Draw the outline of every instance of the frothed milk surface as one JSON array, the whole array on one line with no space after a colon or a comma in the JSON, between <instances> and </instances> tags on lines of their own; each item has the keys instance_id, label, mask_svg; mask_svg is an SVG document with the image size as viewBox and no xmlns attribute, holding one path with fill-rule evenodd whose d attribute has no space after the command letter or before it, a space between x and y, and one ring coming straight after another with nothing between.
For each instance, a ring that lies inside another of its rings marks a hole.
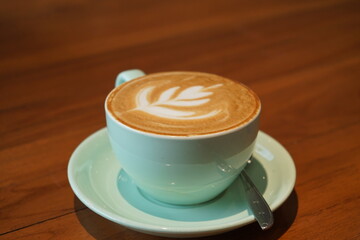
<instances>
[{"instance_id":1,"label":"frothed milk surface","mask_svg":"<svg viewBox=\"0 0 360 240\"><path fill-rule=\"evenodd\" d=\"M194 72L167 72L151 74L130 81L123 84L114 89L109 95L106 103L109 111L117 120L130 127L141 131L163 135L184 136L202 135L215 133L229 130L245 124L254 118L260 110L260 101L254 92L247 87L235 81L213 74Z\"/></svg>"}]
</instances>

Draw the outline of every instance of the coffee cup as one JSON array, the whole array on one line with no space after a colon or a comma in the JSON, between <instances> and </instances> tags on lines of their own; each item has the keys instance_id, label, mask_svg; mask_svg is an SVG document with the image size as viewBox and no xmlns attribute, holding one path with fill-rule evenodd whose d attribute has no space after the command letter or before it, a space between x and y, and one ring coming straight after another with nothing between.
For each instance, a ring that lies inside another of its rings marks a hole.
<instances>
[{"instance_id":1,"label":"coffee cup","mask_svg":"<svg viewBox=\"0 0 360 240\"><path fill-rule=\"evenodd\" d=\"M114 154L120 162L122 168L138 187L143 194L160 201L172 204L188 205L201 203L213 199L225 190L238 176L246 164L253 151L258 131L259 119L261 106L257 95L243 84L217 75L197 72L164 72L145 75L141 70L129 70L119 74L116 80L116 86L108 95L105 102L106 119L109 138Z\"/></svg>"}]
</instances>

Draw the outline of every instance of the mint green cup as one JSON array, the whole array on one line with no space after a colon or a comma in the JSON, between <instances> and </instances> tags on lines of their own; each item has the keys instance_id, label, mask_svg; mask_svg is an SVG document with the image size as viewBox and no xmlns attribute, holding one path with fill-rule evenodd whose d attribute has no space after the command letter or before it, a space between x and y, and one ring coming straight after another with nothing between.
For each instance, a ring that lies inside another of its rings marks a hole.
<instances>
[{"instance_id":1,"label":"mint green cup","mask_svg":"<svg viewBox=\"0 0 360 240\"><path fill-rule=\"evenodd\" d=\"M223 132L194 136L172 136L155 134L141 131L130 127L115 119L109 111L105 101L105 109L108 134L113 151L116 157L120 162L123 170L128 174L143 193L157 200L172 204L188 205L201 203L213 199L225 190L238 176L246 164L253 151L259 127L260 108L255 117L244 125ZM116 85L144 75L141 70L129 70L118 75Z\"/></svg>"}]
</instances>

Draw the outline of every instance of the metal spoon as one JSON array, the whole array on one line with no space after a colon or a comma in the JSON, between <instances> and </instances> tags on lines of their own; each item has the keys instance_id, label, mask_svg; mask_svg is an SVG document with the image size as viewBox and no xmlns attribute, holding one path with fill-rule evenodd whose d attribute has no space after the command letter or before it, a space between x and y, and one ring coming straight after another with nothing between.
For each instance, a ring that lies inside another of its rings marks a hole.
<instances>
[{"instance_id":1,"label":"metal spoon","mask_svg":"<svg viewBox=\"0 0 360 240\"><path fill-rule=\"evenodd\" d=\"M252 181L244 169L241 173L240 176L244 184L245 188L246 197L250 207L254 215L262 230L266 230L270 228L273 224L274 220L272 212L269 206L264 198ZM251 155L249 162L251 162L252 157Z\"/></svg>"}]
</instances>

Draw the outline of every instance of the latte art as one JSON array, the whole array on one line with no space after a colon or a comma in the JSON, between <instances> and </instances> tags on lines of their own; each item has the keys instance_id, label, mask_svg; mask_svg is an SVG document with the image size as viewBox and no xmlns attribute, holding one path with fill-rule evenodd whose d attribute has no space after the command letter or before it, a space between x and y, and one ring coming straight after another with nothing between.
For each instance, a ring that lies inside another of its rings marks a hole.
<instances>
[{"instance_id":1,"label":"latte art","mask_svg":"<svg viewBox=\"0 0 360 240\"><path fill-rule=\"evenodd\" d=\"M225 131L230 129L235 128L247 123L257 115L260 109L260 103L256 95L247 87L239 83L216 75L196 72L168 72L147 75L127 82L114 89L109 95L107 101L107 107L110 112L117 120L130 127L141 131L165 135L181 136L202 135Z\"/></svg>"},{"instance_id":2,"label":"latte art","mask_svg":"<svg viewBox=\"0 0 360 240\"><path fill-rule=\"evenodd\" d=\"M199 106L208 103L210 100L210 98L203 98L213 94L210 90L214 88L222 86L222 84L217 84L206 88L202 86L193 86L181 91L178 95L174 94L181 88L179 86L173 87L166 90L162 93L157 101L150 103L148 100L148 95L152 92L155 87L154 86L143 89L138 93L136 102L138 106L133 110L139 110L155 116L171 119L178 119L187 120L198 119L202 119L213 116L219 113L222 109L213 110L208 113L198 115L195 107L194 111L186 111L176 110L172 107L182 107Z\"/></svg>"}]
</instances>

